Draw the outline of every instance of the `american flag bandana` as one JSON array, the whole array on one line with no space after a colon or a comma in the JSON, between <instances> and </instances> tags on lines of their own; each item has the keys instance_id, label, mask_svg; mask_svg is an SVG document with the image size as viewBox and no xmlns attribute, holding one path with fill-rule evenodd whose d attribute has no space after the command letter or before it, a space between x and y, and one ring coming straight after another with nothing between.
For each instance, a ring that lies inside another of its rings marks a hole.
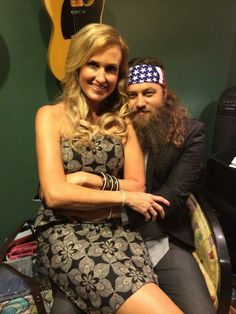
<instances>
[{"instance_id":1,"label":"american flag bandana","mask_svg":"<svg viewBox=\"0 0 236 314\"><path fill-rule=\"evenodd\" d=\"M157 83L163 85L165 85L164 76L164 72L160 67L152 65L144 64L139 64L141 65L137 65L130 67L129 72L128 81L128 85L132 84L145 83Z\"/></svg>"}]
</instances>

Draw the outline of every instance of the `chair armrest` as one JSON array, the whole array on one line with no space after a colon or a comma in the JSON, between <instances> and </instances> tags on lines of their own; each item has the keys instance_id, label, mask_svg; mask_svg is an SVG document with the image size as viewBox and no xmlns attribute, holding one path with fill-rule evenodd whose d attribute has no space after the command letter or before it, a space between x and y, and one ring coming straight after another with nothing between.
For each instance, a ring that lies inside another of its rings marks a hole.
<instances>
[{"instance_id":1,"label":"chair armrest","mask_svg":"<svg viewBox=\"0 0 236 314\"><path fill-rule=\"evenodd\" d=\"M204 195L204 191L199 188L193 194L199 204L204 212L206 218L212 231L217 250L218 257L219 261L220 273L220 279L217 292L218 298L218 305L217 314L224 314L229 313L230 303L231 303L232 285L232 276L230 259L227 245L224 234L217 217L217 211L211 206L207 200Z\"/></svg>"}]
</instances>

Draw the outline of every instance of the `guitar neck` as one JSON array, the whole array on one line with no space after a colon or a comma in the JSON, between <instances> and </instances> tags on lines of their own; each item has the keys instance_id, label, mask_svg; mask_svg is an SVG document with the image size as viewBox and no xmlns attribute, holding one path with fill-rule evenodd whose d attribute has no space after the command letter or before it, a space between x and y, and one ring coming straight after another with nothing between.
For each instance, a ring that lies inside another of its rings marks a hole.
<instances>
[{"instance_id":1,"label":"guitar neck","mask_svg":"<svg viewBox=\"0 0 236 314\"><path fill-rule=\"evenodd\" d=\"M48 60L49 66L53 74L57 79L61 81L64 76L64 68L66 57L70 43L71 37L83 27L88 24L93 23L101 23L105 4L105 0L44 0L44 5L47 12L50 17L52 24L52 30L48 52Z\"/></svg>"}]
</instances>

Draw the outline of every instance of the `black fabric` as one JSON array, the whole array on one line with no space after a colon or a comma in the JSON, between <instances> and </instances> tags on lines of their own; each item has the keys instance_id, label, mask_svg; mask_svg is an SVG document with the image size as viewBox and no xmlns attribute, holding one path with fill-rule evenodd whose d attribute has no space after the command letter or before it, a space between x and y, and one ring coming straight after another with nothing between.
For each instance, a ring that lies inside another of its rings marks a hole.
<instances>
[{"instance_id":1,"label":"black fabric","mask_svg":"<svg viewBox=\"0 0 236 314\"><path fill-rule=\"evenodd\" d=\"M170 207L164 206L166 216L164 220L159 219L156 223L145 223L141 215L135 213L128 210L129 221L132 228L140 231L145 239L156 238L163 234L169 235L182 245L184 244L190 250L194 250L193 236L186 201L189 196L194 189L198 180L204 156L204 147L205 129L202 123L194 119L190 119L188 125L188 130L186 135L184 144L180 149L173 145L167 145L157 157L150 153L148 157L146 175L146 188L147 192L157 195L162 196L170 201Z\"/></svg>"},{"instance_id":2,"label":"black fabric","mask_svg":"<svg viewBox=\"0 0 236 314\"><path fill-rule=\"evenodd\" d=\"M52 306L50 314L66 313L67 314L81 314L85 313L81 311L66 295L55 286L53 286L53 306Z\"/></svg>"},{"instance_id":3,"label":"black fabric","mask_svg":"<svg viewBox=\"0 0 236 314\"><path fill-rule=\"evenodd\" d=\"M236 199L235 195L236 177L236 168L230 167L229 166L233 159L236 155L236 145L235 147L221 152L214 155L208 159L206 167L205 181L205 185L207 189L214 194L223 201L225 201L231 205L233 211L234 207L235 216L236 218Z\"/></svg>"}]
</instances>

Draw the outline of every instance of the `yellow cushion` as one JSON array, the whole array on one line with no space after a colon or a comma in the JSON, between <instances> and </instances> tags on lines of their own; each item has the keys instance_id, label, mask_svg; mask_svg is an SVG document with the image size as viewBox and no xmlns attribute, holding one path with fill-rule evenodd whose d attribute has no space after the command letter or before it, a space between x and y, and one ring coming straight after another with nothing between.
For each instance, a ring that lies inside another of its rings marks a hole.
<instances>
[{"instance_id":1,"label":"yellow cushion","mask_svg":"<svg viewBox=\"0 0 236 314\"><path fill-rule=\"evenodd\" d=\"M187 203L191 213L191 222L193 230L195 246L196 250L193 254L203 274L210 294L216 309L218 304L217 292L220 278L218 258L217 251L212 234L212 232L205 217L203 212L200 207L193 195L192 194L189 198Z\"/></svg>"}]
</instances>

